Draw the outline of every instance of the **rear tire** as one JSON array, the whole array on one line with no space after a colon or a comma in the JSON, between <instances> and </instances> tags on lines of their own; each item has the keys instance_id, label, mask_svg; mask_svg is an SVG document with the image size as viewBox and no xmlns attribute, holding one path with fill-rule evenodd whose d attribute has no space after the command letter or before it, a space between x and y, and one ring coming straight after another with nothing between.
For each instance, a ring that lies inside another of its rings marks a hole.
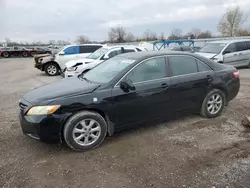
<instances>
[{"instance_id":1,"label":"rear tire","mask_svg":"<svg viewBox=\"0 0 250 188\"><path fill-rule=\"evenodd\" d=\"M225 95L221 90L217 89L213 89L207 94L202 104L201 110L200 114L204 117L208 118L212 118L216 117L220 115L225 105L226 99Z\"/></svg>"},{"instance_id":2,"label":"rear tire","mask_svg":"<svg viewBox=\"0 0 250 188\"><path fill-rule=\"evenodd\" d=\"M56 63L49 63L45 65L44 69L47 75L52 76L54 76L58 74L59 73L59 69Z\"/></svg>"},{"instance_id":3,"label":"rear tire","mask_svg":"<svg viewBox=\"0 0 250 188\"><path fill-rule=\"evenodd\" d=\"M95 112L87 111L82 111L84 112L79 112L72 116L66 123L63 129L63 133L64 139L68 146L72 149L76 151L84 151L98 147L104 140L106 136L107 132L107 124L104 118L99 114Z\"/></svg>"},{"instance_id":4,"label":"rear tire","mask_svg":"<svg viewBox=\"0 0 250 188\"><path fill-rule=\"evenodd\" d=\"M7 58L11 55L9 53L5 51L5 52L2 53L2 56L5 58Z\"/></svg>"},{"instance_id":5,"label":"rear tire","mask_svg":"<svg viewBox=\"0 0 250 188\"><path fill-rule=\"evenodd\" d=\"M28 52L23 52L22 55L24 57L28 57Z\"/></svg>"}]
</instances>

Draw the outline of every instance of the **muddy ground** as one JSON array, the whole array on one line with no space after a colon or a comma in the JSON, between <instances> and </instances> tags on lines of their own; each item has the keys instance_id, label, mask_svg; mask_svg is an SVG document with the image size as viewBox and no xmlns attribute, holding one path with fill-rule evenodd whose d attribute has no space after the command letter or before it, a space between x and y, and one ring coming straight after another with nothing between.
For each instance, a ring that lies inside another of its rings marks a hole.
<instances>
[{"instance_id":1,"label":"muddy ground","mask_svg":"<svg viewBox=\"0 0 250 188\"><path fill-rule=\"evenodd\" d=\"M188 187L192 188L219 187L226 187L245 188L250 187L250 131L240 124L241 119L246 115L250 115L250 69L240 69L241 87L239 95L229 104L220 117L213 119L205 119L197 115L186 115L167 122L151 123L129 131L124 131L106 139L104 143L97 149L83 153L74 152L63 145L49 145L30 139L22 134L18 120L18 101L22 95L31 89L41 85L61 79L60 77L48 77L43 73L33 67L33 59L12 58L8 59L0 59L0 187L8 188L39 188L48 187L57 188L70 187L74 188L79 187L117 188L124 187L132 188L151 187L156 188Z\"/></svg>"}]
</instances>

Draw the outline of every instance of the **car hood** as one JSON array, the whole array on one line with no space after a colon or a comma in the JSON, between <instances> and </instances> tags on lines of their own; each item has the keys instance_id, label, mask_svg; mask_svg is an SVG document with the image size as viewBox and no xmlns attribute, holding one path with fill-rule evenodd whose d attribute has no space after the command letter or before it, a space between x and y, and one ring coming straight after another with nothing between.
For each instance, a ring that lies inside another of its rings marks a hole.
<instances>
[{"instance_id":1,"label":"car hood","mask_svg":"<svg viewBox=\"0 0 250 188\"><path fill-rule=\"evenodd\" d=\"M54 99L67 97L76 96L82 94L90 93L100 86L99 84L91 83L87 82L87 81L79 79L78 77L70 77L72 78L67 78L56 82L51 84L45 85L34 89L25 95L24 96L23 98L27 101L33 104L39 104L44 103L47 101L53 101Z\"/></svg>"},{"instance_id":2,"label":"car hood","mask_svg":"<svg viewBox=\"0 0 250 188\"><path fill-rule=\"evenodd\" d=\"M87 63L95 61L93 59L83 58L85 59L72 60L67 62L65 65L67 68L70 67L76 66L79 62L80 63L85 64L87 61Z\"/></svg>"},{"instance_id":3,"label":"car hood","mask_svg":"<svg viewBox=\"0 0 250 188\"><path fill-rule=\"evenodd\" d=\"M37 62L39 58L41 58L51 56L51 58L54 57L50 54L40 54L38 55L34 55L34 58L36 62Z\"/></svg>"},{"instance_id":4,"label":"car hood","mask_svg":"<svg viewBox=\"0 0 250 188\"><path fill-rule=\"evenodd\" d=\"M208 53L198 52L194 52L197 54L210 59L211 58L212 58L218 54L212 53Z\"/></svg>"}]
</instances>

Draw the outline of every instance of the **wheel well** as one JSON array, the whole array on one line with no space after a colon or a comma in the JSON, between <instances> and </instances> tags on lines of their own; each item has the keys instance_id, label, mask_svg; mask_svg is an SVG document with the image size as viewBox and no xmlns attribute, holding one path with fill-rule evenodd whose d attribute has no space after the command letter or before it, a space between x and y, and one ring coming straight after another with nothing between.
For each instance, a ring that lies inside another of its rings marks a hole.
<instances>
[{"instance_id":1,"label":"wheel well","mask_svg":"<svg viewBox=\"0 0 250 188\"><path fill-rule=\"evenodd\" d=\"M99 114L103 117L106 122L108 127L107 126L108 135L111 136L113 135L114 131L114 126L110 121L108 116L102 111L98 109L89 108L84 110L88 111L95 112ZM64 124L61 128L60 135L61 142L64 141L63 131L65 124L71 116L75 115L73 114L80 112L78 111L74 113L73 113L66 119Z\"/></svg>"},{"instance_id":2,"label":"wheel well","mask_svg":"<svg viewBox=\"0 0 250 188\"><path fill-rule=\"evenodd\" d=\"M58 63L54 61L50 61L48 62L44 64L43 63L42 71L44 71L46 65L50 63L52 63L56 65L59 69L60 71L61 69Z\"/></svg>"},{"instance_id":3,"label":"wheel well","mask_svg":"<svg viewBox=\"0 0 250 188\"><path fill-rule=\"evenodd\" d=\"M211 88L214 89L218 89L222 91L225 95L225 96L226 100L225 98L226 102L228 97L228 92L225 88L217 86L218 87Z\"/></svg>"}]
</instances>

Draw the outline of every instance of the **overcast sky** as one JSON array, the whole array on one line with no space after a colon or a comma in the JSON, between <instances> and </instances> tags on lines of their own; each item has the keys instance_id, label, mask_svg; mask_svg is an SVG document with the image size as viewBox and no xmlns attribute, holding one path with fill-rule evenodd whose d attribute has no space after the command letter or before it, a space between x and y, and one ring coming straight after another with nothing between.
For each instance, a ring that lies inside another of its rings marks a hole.
<instances>
[{"instance_id":1,"label":"overcast sky","mask_svg":"<svg viewBox=\"0 0 250 188\"><path fill-rule=\"evenodd\" d=\"M87 35L92 40L103 40L107 39L107 33L110 27L120 25L124 26L127 30L137 35L142 35L145 30L149 29L159 34L163 31L166 36L170 33L173 28L180 28L185 33L193 28L208 29L215 33L217 24L220 18L228 6L234 6L238 4L246 14L250 14L250 0L90 0L0 0L0 41L2 41L7 37L13 40L22 41L47 41L51 39L60 40L67 40L74 41L77 35Z\"/></svg>"}]
</instances>

